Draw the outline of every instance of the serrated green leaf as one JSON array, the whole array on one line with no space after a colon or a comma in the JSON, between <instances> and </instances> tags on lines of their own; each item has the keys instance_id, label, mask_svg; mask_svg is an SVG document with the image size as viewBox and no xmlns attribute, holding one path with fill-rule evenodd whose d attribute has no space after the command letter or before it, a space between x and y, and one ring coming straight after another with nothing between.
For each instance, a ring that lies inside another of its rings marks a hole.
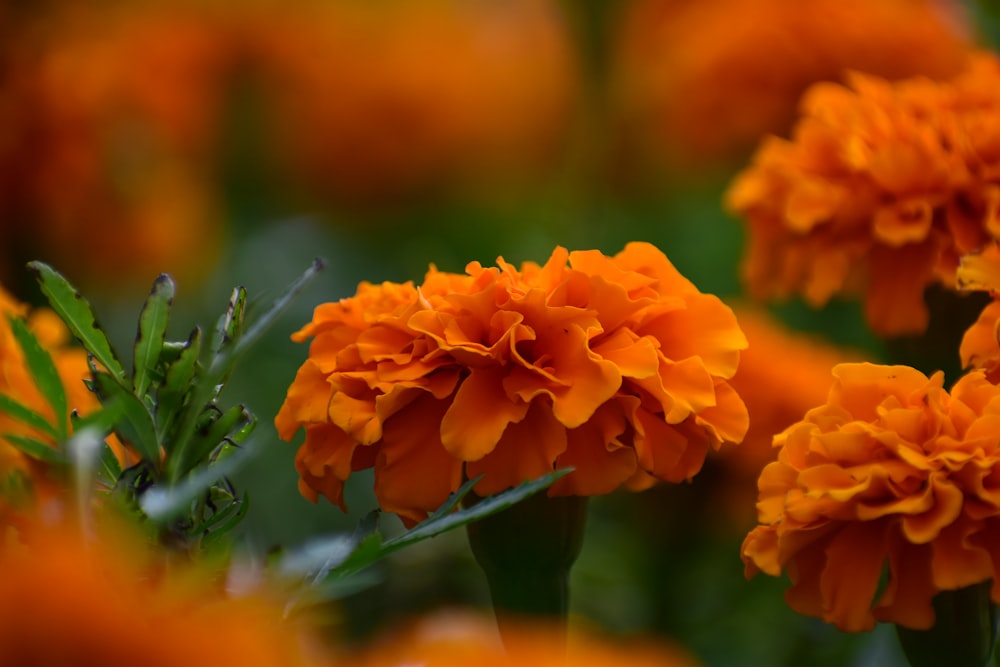
<instances>
[{"instance_id":1,"label":"serrated green leaf","mask_svg":"<svg viewBox=\"0 0 1000 667\"><path fill-rule=\"evenodd\" d=\"M175 443L187 442L194 434L199 416L204 407L210 403L217 394L220 383L227 377L239 355L246 351L268 328L307 284L312 281L325 264L317 258L310 267L294 282L288 288L237 340L236 344L222 350L212 358L211 364L200 379L192 385L188 408L184 411L174 436ZM171 481L177 481L174 476Z\"/></svg>"},{"instance_id":2,"label":"serrated green leaf","mask_svg":"<svg viewBox=\"0 0 1000 667\"><path fill-rule=\"evenodd\" d=\"M18 342L33 380L40 393L53 410L54 419L53 424L56 430L56 437L59 442L66 440L68 413L67 397L61 378L50 354L42 346L23 320L18 318L8 317L12 333Z\"/></svg>"},{"instance_id":3,"label":"serrated green leaf","mask_svg":"<svg viewBox=\"0 0 1000 667\"><path fill-rule=\"evenodd\" d=\"M356 548L339 564L329 569L326 575L340 578L355 574L359 571L368 567L385 557L388 553L385 549L385 544L380 533L374 532L367 535L358 541Z\"/></svg>"},{"instance_id":4,"label":"serrated green leaf","mask_svg":"<svg viewBox=\"0 0 1000 667\"><path fill-rule=\"evenodd\" d=\"M230 408L195 432L190 441L183 443L177 443L168 460L168 476L173 479L185 474L193 468L205 462L209 455L234 431L241 431L249 425L257 423L255 419L241 404Z\"/></svg>"},{"instance_id":5,"label":"serrated green leaf","mask_svg":"<svg viewBox=\"0 0 1000 667\"><path fill-rule=\"evenodd\" d=\"M309 268L280 295L265 312L255 318L250 326L239 340L234 351L235 354L239 354L259 339L273 323L278 318L297 296L325 267L325 262L319 258L315 258Z\"/></svg>"},{"instance_id":6,"label":"serrated green leaf","mask_svg":"<svg viewBox=\"0 0 1000 667\"><path fill-rule=\"evenodd\" d=\"M195 498L206 491L221 478L229 476L256 454L256 448L249 443L236 453L219 462L194 471L179 483L174 485L158 484L148 489L139 499L141 508L151 520L162 523L168 521L188 509Z\"/></svg>"},{"instance_id":7,"label":"serrated green leaf","mask_svg":"<svg viewBox=\"0 0 1000 667\"><path fill-rule=\"evenodd\" d=\"M60 465L67 463L67 458L62 452L54 448L49 444L33 438L11 434L5 434L1 436L22 452L30 457L43 462Z\"/></svg>"},{"instance_id":8,"label":"serrated green leaf","mask_svg":"<svg viewBox=\"0 0 1000 667\"><path fill-rule=\"evenodd\" d=\"M191 386L196 377L201 349L201 329L196 327L193 331L175 359L169 363L163 382L157 389L157 423L163 433L175 423L186 405L185 398L191 390ZM168 439L164 438L165 443L172 444Z\"/></svg>"},{"instance_id":9,"label":"serrated green leaf","mask_svg":"<svg viewBox=\"0 0 1000 667\"><path fill-rule=\"evenodd\" d=\"M572 472L573 468L564 468L532 481L526 482L503 492L483 499L474 505L454 512L444 513L437 511L433 515L410 530L385 542L383 548L387 554L423 540L489 516L509 507L534 494L547 488L564 476ZM456 499L457 491L446 503L455 506L460 498ZM468 487L463 494L471 490L471 485L467 484L462 487Z\"/></svg>"},{"instance_id":10,"label":"serrated green leaf","mask_svg":"<svg viewBox=\"0 0 1000 667\"><path fill-rule=\"evenodd\" d=\"M145 460L158 470L160 463L160 451L152 418L145 404L137 397L114 381L113 377L102 371L93 373L93 381L98 394L104 401L121 403L121 417L116 421L114 430L121 440L129 445Z\"/></svg>"},{"instance_id":11,"label":"serrated green leaf","mask_svg":"<svg viewBox=\"0 0 1000 667\"><path fill-rule=\"evenodd\" d=\"M55 428L45 417L41 415L7 395L0 394L0 413L5 413L17 420L58 440L60 435Z\"/></svg>"},{"instance_id":12,"label":"serrated green leaf","mask_svg":"<svg viewBox=\"0 0 1000 667\"><path fill-rule=\"evenodd\" d=\"M116 356L105 333L97 323L91 306L73 286L60 274L45 263L34 261L28 264L28 268L35 274L41 289L53 310L58 314L76 338L82 343L84 347L107 371L116 382L124 387L129 386L124 370Z\"/></svg>"},{"instance_id":13,"label":"serrated green leaf","mask_svg":"<svg viewBox=\"0 0 1000 667\"><path fill-rule=\"evenodd\" d=\"M140 313L137 335L133 349L133 372L132 381L134 394L140 398L144 397L151 381L151 374L155 373L163 346L170 310L175 290L174 282L168 274L161 274L155 281Z\"/></svg>"},{"instance_id":14,"label":"serrated green leaf","mask_svg":"<svg viewBox=\"0 0 1000 667\"><path fill-rule=\"evenodd\" d=\"M202 530L209 533L203 537L201 545L203 550L212 548L243 520L249 508L249 493L244 493L240 500L235 500L223 510L219 512L202 526Z\"/></svg>"},{"instance_id":15,"label":"serrated green leaf","mask_svg":"<svg viewBox=\"0 0 1000 667\"><path fill-rule=\"evenodd\" d=\"M550 486L562 477L571 472L573 468L565 468L525 483L496 495L485 498L473 506L456 511L452 511L471 490L478 479L466 481L442 506L414 528L396 537L384 541L378 532L374 532L360 540L358 547L338 566L331 568L329 576L340 578L350 576L401 549L421 541L497 513Z\"/></svg>"},{"instance_id":16,"label":"serrated green leaf","mask_svg":"<svg viewBox=\"0 0 1000 667\"><path fill-rule=\"evenodd\" d=\"M236 342L242 333L247 303L247 290L241 286L234 288L226 311L218 320L215 331L215 339L213 343L213 355L217 356Z\"/></svg>"}]
</instances>

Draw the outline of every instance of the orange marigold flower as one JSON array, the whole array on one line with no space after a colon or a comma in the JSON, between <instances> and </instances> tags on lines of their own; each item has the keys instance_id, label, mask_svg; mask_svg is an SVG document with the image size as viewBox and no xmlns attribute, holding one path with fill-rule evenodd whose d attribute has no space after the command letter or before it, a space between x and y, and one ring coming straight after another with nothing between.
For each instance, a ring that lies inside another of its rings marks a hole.
<instances>
[{"instance_id":1,"label":"orange marigold flower","mask_svg":"<svg viewBox=\"0 0 1000 667\"><path fill-rule=\"evenodd\" d=\"M751 148L764 134L785 132L792 126L799 97L811 84L821 81L840 81L845 70L857 70L893 79L922 75L936 78L953 76L962 69L973 36L959 3L948 0L727 0L633 0L624 13L614 46L613 91L619 114L639 150L652 150L683 165L731 158Z\"/></svg>"},{"instance_id":2,"label":"orange marigold flower","mask_svg":"<svg viewBox=\"0 0 1000 667\"><path fill-rule=\"evenodd\" d=\"M500 258L496 268L470 262L464 275L441 272L432 267L422 284L362 284L355 297L317 307L313 321L292 337L298 341L315 338L275 420L280 436L290 440L303 425L307 434L296 460L302 493L315 501L320 494L343 508L343 484L353 470L375 467L375 492L382 506L411 524L423 519L467 478L485 475L475 489L481 495L491 494L565 466L577 469L550 489L552 495L590 495L607 493L624 483L642 487L657 479L680 482L698 473L709 447L741 440L747 427L746 407L727 381L735 372L745 339L731 310L716 297L699 292L654 245L633 242L616 256L557 248L545 265L526 263L519 269Z\"/></svg>"},{"instance_id":3,"label":"orange marigold flower","mask_svg":"<svg viewBox=\"0 0 1000 667\"><path fill-rule=\"evenodd\" d=\"M283 621L281 606L263 595L229 598L201 572L175 567L165 570L128 536L102 532L101 539L85 539L70 525L41 526L33 524L24 532L24 544L8 539L0 547L0 664L126 667L138 664L156 667L238 665L247 667L285 665L300 667L317 664L318 644L310 645L303 630Z\"/></svg>"},{"instance_id":4,"label":"orange marigold flower","mask_svg":"<svg viewBox=\"0 0 1000 667\"><path fill-rule=\"evenodd\" d=\"M662 643L643 640L614 641L602 638L574 627L570 629L568 640L564 632L535 623L515 625L505 632L502 643L493 622L468 613L448 612L422 618L405 629L382 638L370 648L348 656L347 663L359 667L398 667L402 665L420 665L424 667L548 667L552 665L569 665L584 667L696 667L699 663L680 648Z\"/></svg>"},{"instance_id":5,"label":"orange marigold flower","mask_svg":"<svg viewBox=\"0 0 1000 667\"><path fill-rule=\"evenodd\" d=\"M75 409L83 416L99 407L98 401L85 385L84 380L90 376L86 353L83 349L69 346L69 332L56 314L47 309L30 310L0 287L0 393L10 397L51 421L55 418L51 407L38 390L28 368L19 344L12 333L8 317L25 319L32 333L51 356L63 383L70 412ZM55 444L49 435L34 428L0 410L0 514L3 506L2 488L13 474L30 482L36 495L47 496L56 491L56 487L47 479L45 466L24 454L1 436L8 434L27 437ZM113 444L124 466L128 464L127 453L115 440Z\"/></svg>"},{"instance_id":6,"label":"orange marigold flower","mask_svg":"<svg viewBox=\"0 0 1000 667\"><path fill-rule=\"evenodd\" d=\"M823 83L811 88L803 100L803 114L791 141L771 137L762 144L752 166L737 177L726 195L727 206L746 220L750 233L743 276L756 297L782 297L800 292L814 306L824 305L834 294L864 293L868 321L876 332L891 335L924 331L929 318L922 292L933 282L954 289L958 258L1000 237L1000 190L995 182L1000 170L1000 61L993 55L981 54L971 60L967 70L945 84L917 78L893 84L873 76L853 74L847 87Z\"/></svg>"},{"instance_id":7,"label":"orange marigold flower","mask_svg":"<svg viewBox=\"0 0 1000 667\"><path fill-rule=\"evenodd\" d=\"M781 448L777 461L766 466L759 479L759 525L744 540L742 554L748 578L760 571L777 577L784 568L793 582L785 598L798 613L820 617L846 631L865 631L881 620L914 629L928 629L936 622L930 600L938 593L993 580L991 598L1000 603L1000 388L976 371L963 376L948 393L943 388L943 373L928 377L910 367L863 364L840 364L833 369L835 381L826 403L812 410L774 439ZM886 562L889 578L883 592L875 599Z\"/></svg>"}]
</instances>

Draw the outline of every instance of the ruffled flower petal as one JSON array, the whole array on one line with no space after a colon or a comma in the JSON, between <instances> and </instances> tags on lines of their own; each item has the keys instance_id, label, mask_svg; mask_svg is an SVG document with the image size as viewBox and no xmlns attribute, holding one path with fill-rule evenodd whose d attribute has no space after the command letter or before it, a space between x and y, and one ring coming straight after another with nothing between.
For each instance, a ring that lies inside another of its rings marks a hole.
<instances>
[{"instance_id":1,"label":"ruffled flower petal","mask_svg":"<svg viewBox=\"0 0 1000 667\"><path fill-rule=\"evenodd\" d=\"M375 491L381 505L412 525L437 508L464 479L484 475L475 491L489 495L568 465L579 469L549 490L554 494L592 495L655 480L681 481L699 472L708 449L741 440L748 426L746 407L729 384L747 342L731 310L715 297L700 293L654 245L632 242L616 256L557 248L546 263L516 266L499 257L496 268L470 262L463 276L430 269L422 285L362 283L354 297L316 308L313 321L292 337L299 342L312 338L309 353L274 421L282 438L291 439L300 425L308 432L297 459L304 494L314 500L321 494L342 505L343 485L352 470L375 467Z\"/></svg>"}]
</instances>

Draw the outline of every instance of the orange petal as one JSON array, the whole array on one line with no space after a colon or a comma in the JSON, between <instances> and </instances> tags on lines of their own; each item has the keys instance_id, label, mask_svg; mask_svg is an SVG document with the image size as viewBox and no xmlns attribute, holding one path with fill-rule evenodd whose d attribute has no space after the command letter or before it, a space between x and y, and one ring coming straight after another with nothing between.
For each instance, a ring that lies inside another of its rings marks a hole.
<instances>
[{"instance_id":1,"label":"orange petal","mask_svg":"<svg viewBox=\"0 0 1000 667\"><path fill-rule=\"evenodd\" d=\"M932 584L930 560L932 555L928 545L913 545L896 535L891 539L888 555L889 561L889 578L888 583L874 610L875 617L880 621L896 623L904 627L921 630L931 628L936 620L931 601L938 591Z\"/></svg>"},{"instance_id":2,"label":"orange petal","mask_svg":"<svg viewBox=\"0 0 1000 667\"><path fill-rule=\"evenodd\" d=\"M384 438L375 467L374 489L380 505L386 511L396 513L408 527L426 518L429 513L436 509L460 486L462 478L462 463L450 455L441 442L440 427L449 403L425 396L414 402L406 409L387 421L384 427Z\"/></svg>"},{"instance_id":3,"label":"orange petal","mask_svg":"<svg viewBox=\"0 0 1000 667\"><path fill-rule=\"evenodd\" d=\"M451 455L463 461L475 461L481 459L494 449L508 425L523 419L529 408L529 403L508 397L503 385L505 373L503 368L474 368L460 385L440 425L440 440Z\"/></svg>"},{"instance_id":4,"label":"orange petal","mask_svg":"<svg viewBox=\"0 0 1000 667\"><path fill-rule=\"evenodd\" d=\"M485 475L475 488L476 493L481 496L494 494L526 481L538 478L553 471L556 459L566 450L567 444L566 428L554 417L542 399L532 403L524 418L519 422L509 424L495 447L481 459L466 463L466 476L470 478Z\"/></svg>"},{"instance_id":5,"label":"orange petal","mask_svg":"<svg viewBox=\"0 0 1000 667\"><path fill-rule=\"evenodd\" d=\"M820 584L823 599L824 619L834 622L841 631L854 632L871 630L875 622L871 609L887 554L888 540L887 525L881 522L847 523L834 537L826 551L826 565L823 571Z\"/></svg>"}]
</instances>

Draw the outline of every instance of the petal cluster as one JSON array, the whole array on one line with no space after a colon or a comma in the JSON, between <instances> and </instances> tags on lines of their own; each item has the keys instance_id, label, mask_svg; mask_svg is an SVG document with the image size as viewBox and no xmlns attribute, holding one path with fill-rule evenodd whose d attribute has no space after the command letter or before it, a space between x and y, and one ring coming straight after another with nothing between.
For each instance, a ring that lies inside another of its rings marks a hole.
<instances>
[{"instance_id":1,"label":"petal cluster","mask_svg":"<svg viewBox=\"0 0 1000 667\"><path fill-rule=\"evenodd\" d=\"M727 192L727 207L745 220L749 233L743 274L753 295L763 298L800 295L813 305L824 305L833 295L862 294L869 323L875 331L887 335L921 332L929 319L922 292L934 282L953 288L959 258L1000 236L1000 61L993 55L977 54L963 73L944 83L919 78L893 83L873 76L853 74L847 86L820 83L807 91L792 141L770 137L760 147L752 166L739 175Z\"/></svg>"},{"instance_id":2,"label":"petal cluster","mask_svg":"<svg viewBox=\"0 0 1000 667\"><path fill-rule=\"evenodd\" d=\"M701 293L652 245L634 242L613 258L596 251L556 250L545 264L526 263L519 268L499 258L496 268L471 262L463 275L430 270L422 284L362 284L354 297L317 307L313 321L292 337L299 341L313 338L308 358L299 370L275 422L281 437L291 439L301 426L307 433L296 460L302 494L314 500L321 494L343 508L343 484L353 470L375 467L375 492L382 506L410 523L422 520L467 478L485 475L475 490L484 496L563 467L576 469L550 490L559 495L602 495L626 483L641 488L656 480L681 481L699 471L708 448L743 439L748 419L743 402L729 384L746 341L731 310L714 296Z\"/></svg>"},{"instance_id":3,"label":"petal cluster","mask_svg":"<svg viewBox=\"0 0 1000 667\"><path fill-rule=\"evenodd\" d=\"M775 437L775 444L781 447L777 461L766 466L759 479L758 525L745 539L742 552L748 578L760 571L775 576L786 570L793 585L786 593L787 603L799 613L822 618L846 631L865 631L881 620L914 629L927 629L935 623L931 600L938 593L992 580L992 599L1000 602L1000 392L979 370L965 375L947 392L940 372L929 378L911 367L841 363L832 370L836 380L825 404L810 410L804 418ZM888 580L882 589L879 582L887 568Z\"/></svg>"}]
</instances>

